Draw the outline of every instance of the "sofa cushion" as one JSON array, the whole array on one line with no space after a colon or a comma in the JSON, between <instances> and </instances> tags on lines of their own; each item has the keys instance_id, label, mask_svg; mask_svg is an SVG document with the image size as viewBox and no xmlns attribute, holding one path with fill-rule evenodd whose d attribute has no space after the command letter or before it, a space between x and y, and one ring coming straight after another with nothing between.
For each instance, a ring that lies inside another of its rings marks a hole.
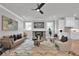
<instances>
[{"instance_id":1,"label":"sofa cushion","mask_svg":"<svg viewBox=\"0 0 79 59\"><path fill-rule=\"evenodd\" d=\"M15 35L13 35L14 41L18 40L17 39L17 36Z\"/></svg>"},{"instance_id":2,"label":"sofa cushion","mask_svg":"<svg viewBox=\"0 0 79 59\"><path fill-rule=\"evenodd\" d=\"M14 40L13 42L14 38L4 37L3 39L2 37L1 43L4 47L5 48L10 48L14 47Z\"/></svg>"}]
</instances>

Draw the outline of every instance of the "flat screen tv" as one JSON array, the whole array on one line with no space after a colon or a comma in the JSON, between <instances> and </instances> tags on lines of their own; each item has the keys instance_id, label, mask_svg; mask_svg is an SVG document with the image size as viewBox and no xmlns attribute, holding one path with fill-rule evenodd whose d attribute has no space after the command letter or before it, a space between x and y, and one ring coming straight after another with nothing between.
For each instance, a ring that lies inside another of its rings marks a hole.
<instances>
[{"instance_id":1,"label":"flat screen tv","mask_svg":"<svg viewBox=\"0 0 79 59\"><path fill-rule=\"evenodd\" d=\"M44 22L34 22L34 28L44 28Z\"/></svg>"}]
</instances>

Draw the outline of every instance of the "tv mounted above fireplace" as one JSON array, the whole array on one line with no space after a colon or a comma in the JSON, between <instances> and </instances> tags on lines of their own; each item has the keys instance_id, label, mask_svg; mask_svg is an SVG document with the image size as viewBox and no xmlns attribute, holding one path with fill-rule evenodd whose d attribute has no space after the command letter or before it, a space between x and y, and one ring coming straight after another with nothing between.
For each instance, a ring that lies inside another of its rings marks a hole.
<instances>
[{"instance_id":1,"label":"tv mounted above fireplace","mask_svg":"<svg viewBox=\"0 0 79 59\"><path fill-rule=\"evenodd\" d=\"M34 28L44 28L44 22L34 22Z\"/></svg>"}]
</instances>

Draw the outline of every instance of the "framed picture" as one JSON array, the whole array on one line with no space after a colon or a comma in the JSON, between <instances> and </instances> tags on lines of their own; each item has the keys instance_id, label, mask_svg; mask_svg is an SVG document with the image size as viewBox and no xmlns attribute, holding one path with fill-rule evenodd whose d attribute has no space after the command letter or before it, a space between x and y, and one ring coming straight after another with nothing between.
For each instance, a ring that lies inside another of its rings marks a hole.
<instances>
[{"instance_id":1,"label":"framed picture","mask_svg":"<svg viewBox=\"0 0 79 59\"><path fill-rule=\"evenodd\" d=\"M44 28L44 22L34 22L34 28Z\"/></svg>"},{"instance_id":2,"label":"framed picture","mask_svg":"<svg viewBox=\"0 0 79 59\"><path fill-rule=\"evenodd\" d=\"M5 16L2 16L2 30L5 31L11 31L18 30L18 22Z\"/></svg>"}]
</instances>

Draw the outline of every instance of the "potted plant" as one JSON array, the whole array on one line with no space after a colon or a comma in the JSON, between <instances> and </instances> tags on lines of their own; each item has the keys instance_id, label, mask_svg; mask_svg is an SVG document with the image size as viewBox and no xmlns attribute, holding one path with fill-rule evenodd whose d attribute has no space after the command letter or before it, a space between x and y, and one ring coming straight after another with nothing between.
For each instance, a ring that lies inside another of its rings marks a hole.
<instances>
[{"instance_id":1,"label":"potted plant","mask_svg":"<svg viewBox=\"0 0 79 59\"><path fill-rule=\"evenodd\" d=\"M52 42L51 38L52 32L50 27L49 29L50 41Z\"/></svg>"}]
</instances>

